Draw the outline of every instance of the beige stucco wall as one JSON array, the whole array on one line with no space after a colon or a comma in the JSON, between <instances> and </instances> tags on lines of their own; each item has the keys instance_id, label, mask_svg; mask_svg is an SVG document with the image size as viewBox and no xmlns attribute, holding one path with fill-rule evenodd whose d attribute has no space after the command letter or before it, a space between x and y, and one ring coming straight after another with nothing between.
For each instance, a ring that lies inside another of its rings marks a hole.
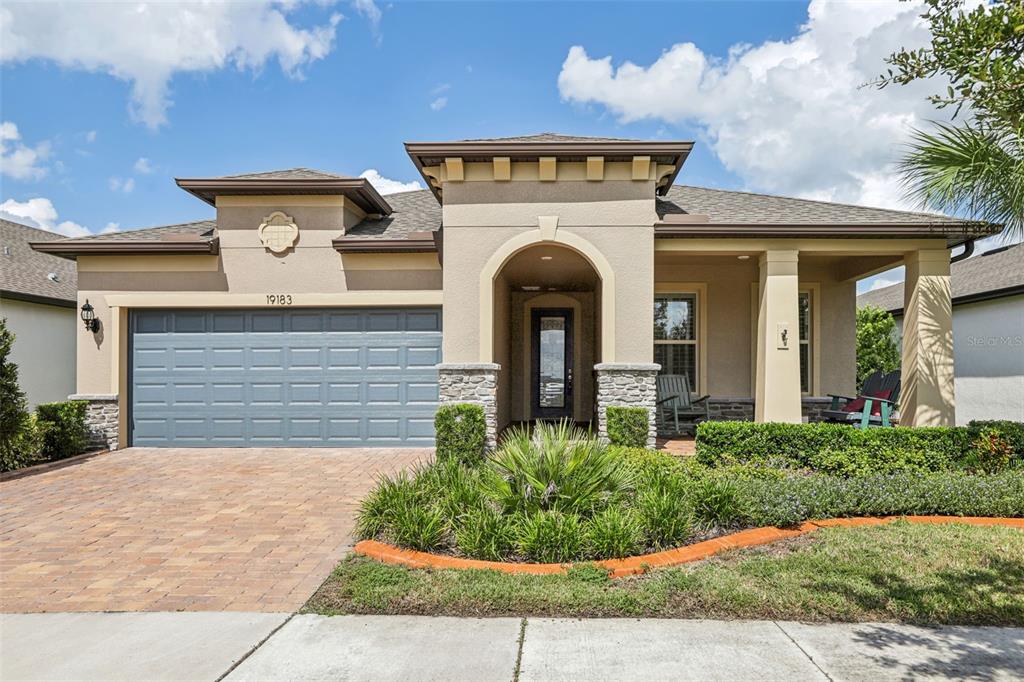
<instances>
[{"instance_id":1,"label":"beige stucco wall","mask_svg":"<svg viewBox=\"0 0 1024 682\"><path fill-rule=\"evenodd\" d=\"M76 330L79 326L77 309L0 298L0 318L6 318L8 329L16 335L10 359L19 368L19 385L26 395L31 410L40 403L66 400L75 390L75 346Z\"/></svg>"},{"instance_id":2,"label":"beige stucco wall","mask_svg":"<svg viewBox=\"0 0 1024 682\"><path fill-rule=\"evenodd\" d=\"M575 181L551 183L524 181L504 183L446 183L444 187L444 329L444 361L454 363L491 361L494 349L481 349L481 327L488 323L481 319L481 272L508 241L539 229L540 217L558 217L553 241L567 240L566 233L600 254L614 272L622 274L613 278L614 342L601 360L621 362L650 362L652 354L653 226L655 219L653 182L609 181L598 183Z\"/></svg>"},{"instance_id":3,"label":"beige stucco wall","mask_svg":"<svg viewBox=\"0 0 1024 682\"><path fill-rule=\"evenodd\" d=\"M756 289L759 277L757 258L739 260L734 256L692 255L658 259L655 270L656 285L681 284L702 284L706 286L699 305L704 305L707 324L705 338L706 364L703 391L719 397L753 397L753 343L756 330ZM814 393L820 395L831 393L848 394L855 388L855 282L838 280L834 259L806 258L798 266L800 289L811 291L818 299L814 308L818 314L817 338L812 341L819 347L818 384Z\"/></svg>"}]
</instances>

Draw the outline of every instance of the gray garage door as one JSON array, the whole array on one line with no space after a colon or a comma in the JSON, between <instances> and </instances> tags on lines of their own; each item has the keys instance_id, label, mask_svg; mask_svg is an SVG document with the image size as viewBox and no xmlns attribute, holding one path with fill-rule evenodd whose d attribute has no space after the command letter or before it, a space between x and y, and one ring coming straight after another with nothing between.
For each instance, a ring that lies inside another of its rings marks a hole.
<instances>
[{"instance_id":1,"label":"gray garage door","mask_svg":"<svg viewBox=\"0 0 1024 682\"><path fill-rule=\"evenodd\" d=\"M132 444L140 446L223 447L240 446L428 446L433 444L433 416L438 403L437 365L441 351L441 311L436 308L401 309L305 309L238 311L158 310L132 313Z\"/></svg>"}]
</instances>

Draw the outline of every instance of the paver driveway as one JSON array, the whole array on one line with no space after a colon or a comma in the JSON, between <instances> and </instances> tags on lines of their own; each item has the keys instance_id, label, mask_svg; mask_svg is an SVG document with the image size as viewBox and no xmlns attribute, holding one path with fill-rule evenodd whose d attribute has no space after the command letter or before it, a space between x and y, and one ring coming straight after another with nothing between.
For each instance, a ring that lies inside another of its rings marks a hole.
<instances>
[{"instance_id":1,"label":"paver driveway","mask_svg":"<svg viewBox=\"0 0 1024 682\"><path fill-rule=\"evenodd\" d=\"M430 451L419 449L166 449L132 448L83 461L65 468L0 483L0 612L229 610L238 611L291 611L299 608L325 578L350 543L358 501L368 491L378 473L395 471L430 457Z\"/></svg>"}]
</instances>

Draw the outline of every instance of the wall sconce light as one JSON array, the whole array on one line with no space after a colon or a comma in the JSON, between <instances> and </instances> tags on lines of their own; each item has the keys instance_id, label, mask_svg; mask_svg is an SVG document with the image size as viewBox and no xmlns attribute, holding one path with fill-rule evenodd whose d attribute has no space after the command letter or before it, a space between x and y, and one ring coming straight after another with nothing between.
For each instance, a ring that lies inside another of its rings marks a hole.
<instances>
[{"instance_id":1,"label":"wall sconce light","mask_svg":"<svg viewBox=\"0 0 1024 682\"><path fill-rule=\"evenodd\" d=\"M81 308L81 318L84 323L85 329L90 332L95 333L99 331L99 322L95 317L94 309L87 299L83 306Z\"/></svg>"}]
</instances>

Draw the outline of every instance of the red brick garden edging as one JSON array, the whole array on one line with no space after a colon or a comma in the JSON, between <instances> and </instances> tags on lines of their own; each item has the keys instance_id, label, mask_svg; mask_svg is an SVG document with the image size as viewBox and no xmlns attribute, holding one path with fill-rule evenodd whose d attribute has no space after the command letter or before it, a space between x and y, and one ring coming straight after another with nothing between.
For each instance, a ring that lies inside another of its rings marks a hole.
<instances>
[{"instance_id":1,"label":"red brick garden edging","mask_svg":"<svg viewBox=\"0 0 1024 682\"><path fill-rule=\"evenodd\" d=\"M913 523L961 523L980 526L1003 526L1024 529L1024 518L933 516L891 516L883 517L844 518L806 521L796 528L786 529L767 527L751 529L678 548L640 556L591 562L596 565L608 569L612 579L643 573L652 568L671 566L702 560L727 550L762 545L810 533L821 527L851 527L881 525L900 519ZM392 545L372 540L365 540L356 544L354 552L384 563L417 568L454 569L490 569L508 573L540 575L565 573L571 564L508 563L467 559L403 549Z\"/></svg>"}]
</instances>

